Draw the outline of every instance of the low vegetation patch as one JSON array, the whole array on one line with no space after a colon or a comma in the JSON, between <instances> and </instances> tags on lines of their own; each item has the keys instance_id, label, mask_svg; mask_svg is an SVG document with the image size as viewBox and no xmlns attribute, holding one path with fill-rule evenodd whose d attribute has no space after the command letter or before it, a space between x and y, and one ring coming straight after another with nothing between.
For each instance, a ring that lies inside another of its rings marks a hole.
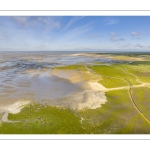
<instances>
[{"instance_id":1,"label":"low vegetation patch","mask_svg":"<svg viewBox=\"0 0 150 150\"><path fill-rule=\"evenodd\" d=\"M93 110L89 109L85 109L79 112L80 116L84 118L83 123L84 129L85 127L87 131L91 133L97 134L98 133L102 133L116 134L114 133L121 134L119 133L126 134L138 134L150 133L150 127L148 123L143 119L135 109L132 104L127 91L123 90L120 90L116 91L110 91L106 93L107 98L107 102L100 108Z\"/></svg>"},{"instance_id":2,"label":"low vegetation patch","mask_svg":"<svg viewBox=\"0 0 150 150\"><path fill-rule=\"evenodd\" d=\"M127 86L129 85L126 81L119 79L111 77L104 76L101 78L103 79L98 82L107 88L114 88L118 87Z\"/></svg>"},{"instance_id":3,"label":"low vegetation patch","mask_svg":"<svg viewBox=\"0 0 150 150\"><path fill-rule=\"evenodd\" d=\"M104 66L90 66L88 67L94 71L92 72L94 72L103 76L114 77L119 79L119 78L127 80L132 84L138 84L138 82L137 82L135 77L131 75L130 75L122 70L122 67L121 69L119 63L118 65L116 64L117 65L107 66L102 65Z\"/></svg>"},{"instance_id":4,"label":"low vegetation patch","mask_svg":"<svg viewBox=\"0 0 150 150\"><path fill-rule=\"evenodd\" d=\"M90 133L97 134L121 134L119 133L127 134L139 134L150 133L150 126L141 116L132 105L129 95L127 90L117 90L113 91L106 92L107 102L104 104L102 104L102 107L95 109L90 109L86 108L82 110L78 111L74 111L67 108L63 108L48 106L44 106L40 104L29 105L22 109L20 113L16 114L9 114L8 119L14 121L19 121L21 122L7 123L1 122L0 133L3 134L92 134Z\"/></svg>"},{"instance_id":5,"label":"low vegetation patch","mask_svg":"<svg viewBox=\"0 0 150 150\"><path fill-rule=\"evenodd\" d=\"M80 123L80 117L70 110L66 108L60 108L49 106L44 106L39 104L35 104L26 107L22 109L20 113L16 114L9 114L9 120L17 121L21 121L20 122L12 123L2 123L2 125L0 128L0 133L5 134L51 134L79 134L86 133L81 124Z\"/></svg>"},{"instance_id":6,"label":"low vegetation patch","mask_svg":"<svg viewBox=\"0 0 150 150\"><path fill-rule=\"evenodd\" d=\"M56 69L67 70L76 70L83 71L87 71L85 67L82 65L70 65L68 66L64 66L56 67Z\"/></svg>"},{"instance_id":7,"label":"low vegetation patch","mask_svg":"<svg viewBox=\"0 0 150 150\"><path fill-rule=\"evenodd\" d=\"M150 96L149 92L150 94L150 89L146 87L141 87L143 88L132 88L131 92L132 94L132 98L133 96L134 101L139 109L148 120L150 121Z\"/></svg>"},{"instance_id":8,"label":"low vegetation patch","mask_svg":"<svg viewBox=\"0 0 150 150\"><path fill-rule=\"evenodd\" d=\"M122 65L120 64L121 67L125 69L128 73L133 74L133 75L138 77L139 79L139 81L144 82L150 82L150 64L149 66L150 62L148 61L149 62L145 61L140 61L142 62L134 62L130 64L126 65Z\"/></svg>"}]
</instances>

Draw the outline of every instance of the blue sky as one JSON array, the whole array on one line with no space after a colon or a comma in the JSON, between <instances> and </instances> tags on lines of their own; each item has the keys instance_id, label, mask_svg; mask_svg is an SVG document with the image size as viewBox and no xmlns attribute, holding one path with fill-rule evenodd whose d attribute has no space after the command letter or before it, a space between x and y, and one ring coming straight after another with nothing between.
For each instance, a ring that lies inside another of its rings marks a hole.
<instances>
[{"instance_id":1,"label":"blue sky","mask_svg":"<svg viewBox=\"0 0 150 150\"><path fill-rule=\"evenodd\" d=\"M120 51L129 50L143 51L150 50L150 16L0 16L0 51L48 51L46 50L55 51L59 51L64 50L75 51L75 50L79 51L108 50L116 50Z\"/></svg>"}]
</instances>

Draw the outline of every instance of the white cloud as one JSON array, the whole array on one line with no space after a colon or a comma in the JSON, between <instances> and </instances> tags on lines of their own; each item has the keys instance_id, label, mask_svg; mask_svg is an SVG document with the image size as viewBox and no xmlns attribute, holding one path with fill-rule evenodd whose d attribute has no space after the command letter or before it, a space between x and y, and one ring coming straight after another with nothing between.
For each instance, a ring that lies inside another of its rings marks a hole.
<instances>
[{"instance_id":1,"label":"white cloud","mask_svg":"<svg viewBox=\"0 0 150 150\"><path fill-rule=\"evenodd\" d=\"M47 24L49 24L49 20L47 18L39 17L38 17L37 21Z\"/></svg>"},{"instance_id":2,"label":"white cloud","mask_svg":"<svg viewBox=\"0 0 150 150\"><path fill-rule=\"evenodd\" d=\"M144 47L140 44L136 44L135 47L138 48L142 48Z\"/></svg>"},{"instance_id":3,"label":"white cloud","mask_svg":"<svg viewBox=\"0 0 150 150\"><path fill-rule=\"evenodd\" d=\"M135 40L140 40L142 38L138 38L137 39L136 37L131 39Z\"/></svg>"},{"instance_id":4,"label":"white cloud","mask_svg":"<svg viewBox=\"0 0 150 150\"><path fill-rule=\"evenodd\" d=\"M92 30L93 29L93 25L92 27L90 22L89 24L88 24L81 26L75 28L69 31L63 36L61 40L64 40L62 41L74 38L84 34Z\"/></svg>"},{"instance_id":5,"label":"white cloud","mask_svg":"<svg viewBox=\"0 0 150 150\"><path fill-rule=\"evenodd\" d=\"M80 17L75 17L69 21L65 27L66 28L68 28L75 23L84 18L84 16Z\"/></svg>"},{"instance_id":6,"label":"white cloud","mask_svg":"<svg viewBox=\"0 0 150 150\"><path fill-rule=\"evenodd\" d=\"M110 35L113 36L118 36L120 35L113 32L110 32Z\"/></svg>"},{"instance_id":7,"label":"white cloud","mask_svg":"<svg viewBox=\"0 0 150 150\"><path fill-rule=\"evenodd\" d=\"M117 38L117 36L121 36L119 34L112 32L110 32L110 36L111 36L110 40L113 42L120 41L124 41L126 39L122 38Z\"/></svg>"},{"instance_id":8,"label":"white cloud","mask_svg":"<svg viewBox=\"0 0 150 150\"><path fill-rule=\"evenodd\" d=\"M114 25L120 23L119 20L112 17L109 17L105 18L103 22L107 23L105 24L108 25Z\"/></svg>"},{"instance_id":9,"label":"white cloud","mask_svg":"<svg viewBox=\"0 0 150 150\"><path fill-rule=\"evenodd\" d=\"M118 47L117 46L113 46L113 47L110 48L112 49L118 49Z\"/></svg>"},{"instance_id":10,"label":"white cloud","mask_svg":"<svg viewBox=\"0 0 150 150\"><path fill-rule=\"evenodd\" d=\"M110 40L113 42L120 41L124 41L126 39L122 38L114 38L113 36Z\"/></svg>"},{"instance_id":11,"label":"white cloud","mask_svg":"<svg viewBox=\"0 0 150 150\"><path fill-rule=\"evenodd\" d=\"M58 30L61 26L61 23L57 21L58 22L52 21L53 26L54 28L58 28Z\"/></svg>"},{"instance_id":12,"label":"white cloud","mask_svg":"<svg viewBox=\"0 0 150 150\"><path fill-rule=\"evenodd\" d=\"M118 39L114 38L109 39L114 42L117 41L117 40Z\"/></svg>"},{"instance_id":13,"label":"white cloud","mask_svg":"<svg viewBox=\"0 0 150 150\"><path fill-rule=\"evenodd\" d=\"M60 28L60 22L58 21L53 21L55 20L51 17L38 17L36 21L38 22L36 23L43 23L54 28Z\"/></svg>"},{"instance_id":14,"label":"white cloud","mask_svg":"<svg viewBox=\"0 0 150 150\"><path fill-rule=\"evenodd\" d=\"M12 18L14 19L16 23L20 25L25 27L29 26L33 26L44 25L45 27L56 28L60 28L61 25L59 21L54 21L53 17L26 17L20 16L22 17L18 16L13 16Z\"/></svg>"},{"instance_id":15,"label":"white cloud","mask_svg":"<svg viewBox=\"0 0 150 150\"><path fill-rule=\"evenodd\" d=\"M140 36L142 34L139 32L131 32L131 35L134 36Z\"/></svg>"},{"instance_id":16,"label":"white cloud","mask_svg":"<svg viewBox=\"0 0 150 150\"><path fill-rule=\"evenodd\" d=\"M26 26L28 22L28 18L30 17L26 17L20 16L22 17L18 16L12 16L12 17L19 25Z\"/></svg>"}]
</instances>

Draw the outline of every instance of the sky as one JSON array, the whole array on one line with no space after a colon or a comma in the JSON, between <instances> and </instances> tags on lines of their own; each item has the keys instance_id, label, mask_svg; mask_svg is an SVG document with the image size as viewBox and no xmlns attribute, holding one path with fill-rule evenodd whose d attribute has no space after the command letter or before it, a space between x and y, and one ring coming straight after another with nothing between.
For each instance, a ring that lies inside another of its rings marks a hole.
<instances>
[{"instance_id":1,"label":"sky","mask_svg":"<svg viewBox=\"0 0 150 150\"><path fill-rule=\"evenodd\" d=\"M104 50L113 51L140 51L138 52L146 51L150 51L150 16L0 16L0 51L98 51L106 51Z\"/></svg>"}]
</instances>

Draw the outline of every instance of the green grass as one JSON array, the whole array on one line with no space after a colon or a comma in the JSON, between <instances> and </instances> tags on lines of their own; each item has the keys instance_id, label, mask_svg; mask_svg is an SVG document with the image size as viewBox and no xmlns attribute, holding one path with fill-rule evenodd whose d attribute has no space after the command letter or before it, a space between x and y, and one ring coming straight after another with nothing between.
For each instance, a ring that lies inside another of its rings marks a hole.
<instances>
[{"instance_id":1,"label":"green grass","mask_svg":"<svg viewBox=\"0 0 150 150\"><path fill-rule=\"evenodd\" d=\"M9 114L9 120L18 121L22 121L17 123L2 123L0 129L0 134L86 134L92 134L90 133L97 134L121 134L119 133L128 134L139 134L150 133L150 126L139 114L135 109L132 104L127 91L125 90L120 90L116 91L110 91L106 93L107 98L107 102L99 108L95 109L84 109L77 112L70 110L66 108L60 108L49 106L44 106L39 104L29 105L22 109L20 113L16 114ZM81 117L84 118L81 124Z\"/></svg>"},{"instance_id":2,"label":"green grass","mask_svg":"<svg viewBox=\"0 0 150 150\"><path fill-rule=\"evenodd\" d=\"M132 69L128 69L128 73L129 72L137 76L141 82L150 82L150 72L148 68L147 71L142 71L142 68L141 71L139 71Z\"/></svg>"},{"instance_id":3,"label":"green grass","mask_svg":"<svg viewBox=\"0 0 150 150\"><path fill-rule=\"evenodd\" d=\"M127 65L125 64L119 64L120 67L127 71L127 72L137 76L138 77L140 81L145 82L150 82L150 64L149 66L150 62L148 61L139 61L141 62L136 61L138 62L134 62L132 63ZM115 64L117 65L113 65L117 67L119 65Z\"/></svg>"},{"instance_id":4,"label":"green grass","mask_svg":"<svg viewBox=\"0 0 150 150\"><path fill-rule=\"evenodd\" d=\"M88 132L96 134L100 133L101 134L105 133L116 134L114 133L121 134L119 133L126 134L131 134L150 133L150 127L148 123L140 116L133 106L128 95L128 92L124 90L120 90L116 91L110 91L106 93L107 99L108 101L100 108L94 110L88 109L83 110L78 113L86 120L83 120L83 125L88 131Z\"/></svg>"},{"instance_id":5,"label":"green grass","mask_svg":"<svg viewBox=\"0 0 150 150\"><path fill-rule=\"evenodd\" d=\"M103 76L102 80L101 80L98 82L107 88L113 88L117 87L128 86L129 84L125 81L120 79L114 78Z\"/></svg>"},{"instance_id":6,"label":"green grass","mask_svg":"<svg viewBox=\"0 0 150 150\"><path fill-rule=\"evenodd\" d=\"M140 65L150 65L150 61L135 61L130 64L137 66Z\"/></svg>"},{"instance_id":7,"label":"green grass","mask_svg":"<svg viewBox=\"0 0 150 150\"><path fill-rule=\"evenodd\" d=\"M146 87L141 87L143 88L132 88L131 92L132 94L132 96L136 104L140 110L149 121L150 119L150 96L149 92L150 94L150 89Z\"/></svg>"},{"instance_id":8,"label":"green grass","mask_svg":"<svg viewBox=\"0 0 150 150\"><path fill-rule=\"evenodd\" d=\"M82 65L70 65L68 66L64 66L56 67L56 69L67 70L76 70L83 71L87 71L85 67Z\"/></svg>"},{"instance_id":9,"label":"green grass","mask_svg":"<svg viewBox=\"0 0 150 150\"><path fill-rule=\"evenodd\" d=\"M94 72L103 76L114 77L123 79L127 80L132 84L138 84L138 81L137 83L136 78L126 73L120 68L120 64L117 65L116 63L116 65L112 66L114 65L110 66L90 66L88 67L94 71L92 72Z\"/></svg>"},{"instance_id":10,"label":"green grass","mask_svg":"<svg viewBox=\"0 0 150 150\"><path fill-rule=\"evenodd\" d=\"M139 79L139 81L144 82L150 82L150 74L149 70L145 71L140 71L133 69L127 69L128 72L133 74L137 76ZM142 70L142 69L141 68L141 70Z\"/></svg>"},{"instance_id":11,"label":"green grass","mask_svg":"<svg viewBox=\"0 0 150 150\"><path fill-rule=\"evenodd\" d=\"M86 133L84 129L82 127L80 123L80 119L75 113L68 109L62 109L54 107L49 106L45 107L45 106L39 104L35 104L35 105L28 106L22 109L20 113L16 114L9 114L9 120L21 120L21 122L15 123L2 123L2 125L0 128L0 133L5 134L79 134Z\"/></svg>"}]
</instances>

